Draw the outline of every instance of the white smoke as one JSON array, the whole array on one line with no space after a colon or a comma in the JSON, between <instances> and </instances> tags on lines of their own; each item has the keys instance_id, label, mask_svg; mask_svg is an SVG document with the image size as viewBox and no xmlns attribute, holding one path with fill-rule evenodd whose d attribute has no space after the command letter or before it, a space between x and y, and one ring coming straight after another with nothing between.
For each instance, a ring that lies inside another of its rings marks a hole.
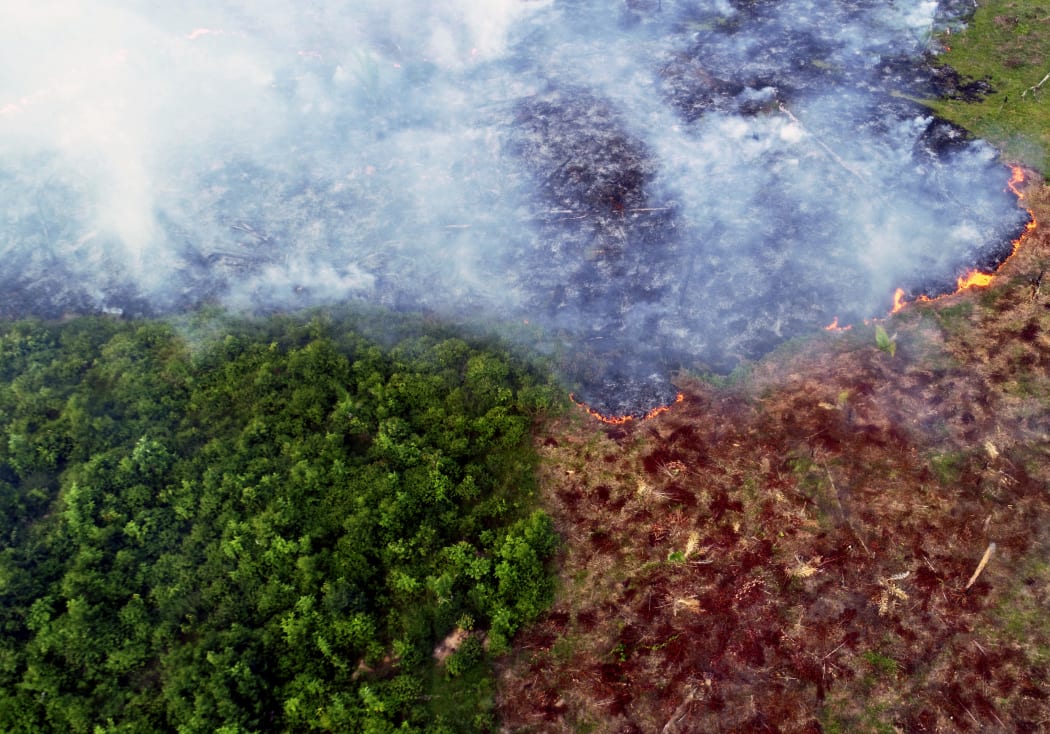
<instances>
[{"instance_id":1,"label":"white smoke","mask_svg":"<svg viewBox=\"0 0 1050 734\"><path fill-rule=\"evenodd\" d=\"M124 1L43 0L6 7L0 31L0 251L5 259L6 314L51 309L114 307L138 296L163 308L217 296L236 306L285 305L362 298L392 305L530 318L575 333L692 356L700 362L755 355L777 340L828 322L833 315L860 317L878 314L897 285L951 282L959 269L1001 240L1019 221L988 146L957 144L946 154L927 151L931 118L901 96L922 96L923 68L906 60L936 48L932 35L953 17L934 0L745 3L728 0L312 0Z\"/></svg>"},{"instance_id":2,"label":"white smoke","mask_svg":"<svg viewBox=\"0 0 1050 734\"><path fill-rule=\"evenodd\" d=\"M169 171L184 156L217 149L242 139L265 140L269 121L277 118L272 105L266 52L239 35L226 36L220 49L201 48L211 39L188 25L161 28L149 15L124 9L118 4L48 0L5 9L0 58L0 161L16 169L42 157L55 160L54 177L83 192L88 212L80 226L99 235L97 240L121 248L105 254L148 288L163 287L163 268L177 266L157 219L158 201L170 186ZM87 277L96 263L69 262L69 266ZM52 182L40 181L42 189Z\"/></svg>"}]
</instances>

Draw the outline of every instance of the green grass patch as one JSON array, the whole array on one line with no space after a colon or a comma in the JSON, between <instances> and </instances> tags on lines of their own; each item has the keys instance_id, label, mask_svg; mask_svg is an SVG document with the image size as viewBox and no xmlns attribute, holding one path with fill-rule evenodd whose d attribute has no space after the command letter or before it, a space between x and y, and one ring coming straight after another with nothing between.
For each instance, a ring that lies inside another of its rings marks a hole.
<instances>
[{"instance_id":1,"label":"green grass patch","mask_svg":"<svg viewBox=\"0 0 1050 734\"><path fill-rule=\"evenodd\" d=\"M955 99L930 100L925 103L938 115L960 125L999 146L1006 159L1023 163L1046 173L1050 147L1050 80L1038 87L1050 70L1050 12L1044 0L990 0L981 3L964 32L944 35L941 40L949 48L938 61L953 68L966 80L983 80L989 82L994 91L978 101Z\"/></svg>"},{"instance_id":2,"label":"green grass patch","mask_svg":"<svg viewBox=\"0 0 1050 734\"><path fill-rule=\"evenodd\" d=\"M885 721L885 707L873 704L865 705L861 711L855 711L858 702L836 700L824 706L820 713L820 720L821 730L827 734L893 734L897 731L892 724Z\"/></svg>"},{"instance_id":3,"label":"green grass patch","mask_svg":"<svg viewBox=\"0 0 1050 734\"><path fill-rule=\"evenodd\" d=\"M1018 573L1019 583L1004 595L994 612L996 625L1008 641L1020 647L1029 663L1042 666L1050 663L1050 623L1043 604L1044 595L1039 592L1050 584L1050 564L1037 557L1028 560Z\"/></svg>"},{"instance_id":4,"label":"green grass patch","mask_svg":"<svg viewBox=\"0 0 1050 734\"><path fill-rule=\"evenodd\" d=\"M950 452L948 453L938 454L931 457L930 464L935 475L943 485L951 485L958 482L965 464L965 455L959 452Z\"/></svg>"},{"instance_id":5,"label":"green grass patch","mask_svg":"<svg viewBox=\"0 0 1050 734\"><path fill-rule=\"evenodd\" d=\"M955 305L946 307L939 309L934 312L936 319L945 331L949 333L957 333L972 329L971 316L973 312L973 304L969 301L963 301Z\"/></svg>"},{"instance_id":6,"label":"green grass patch","mask_svg":"<svg viewBox=\"0 0 1050 734\"><path fill-rule=\"evenodd\" d=\"M492 731L495 727L495 686L487 661L483 661L483 654L479 654L478 659L464 669L451 676L439 669L433 669L430 689L424 697L427 703L427 724L435 731L457 732L462 731Z\"/></svg>"},{"instance_id":7,"label":"green grass patch","mask_svg":"<svg viewBox=\"0 0 1050 734\"><path fill-rule=\"evenodd\" d=\"M862 657L872 669L874 673L881 677L895 677L898 672L899 666L896 660L890 657L874 651L863 652Z\"/></svg>"}]
</instances>

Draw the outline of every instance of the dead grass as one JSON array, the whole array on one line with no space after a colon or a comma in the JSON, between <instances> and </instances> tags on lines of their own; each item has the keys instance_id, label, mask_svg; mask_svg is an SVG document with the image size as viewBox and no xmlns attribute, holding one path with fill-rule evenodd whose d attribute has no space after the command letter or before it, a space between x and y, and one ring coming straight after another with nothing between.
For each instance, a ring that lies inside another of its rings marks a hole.
<instances>
[{"instance_id":1,"label":"dead grass","mask_svg":"<svg viewBox=\"0 0 1050 734\"><path fill-rule=\"evenodd\" d=\"M721 388L696 382L681 385L687 399L668 414L629 427L601 428L581 413L555 423L541 442L544 500L566 542L560 564L561 589L552 612L522 635L500 671L499 710L508 730L544 732L810 732L1037 731L1050 724L1050 620L1043 605L1050 589L1050 419L1050 282L1041 282L1050 260L1050 234L1037 227L989 287L906 308L886 328L897 333L896 355L878 350L873 331L816 337L810 349L764 361L741 384ZM1029 204L1042 220L1050 216L1050 192L1029 191ZM997 549L968 590L967 583L991 542Z\"/></svg>"}]
</instances>

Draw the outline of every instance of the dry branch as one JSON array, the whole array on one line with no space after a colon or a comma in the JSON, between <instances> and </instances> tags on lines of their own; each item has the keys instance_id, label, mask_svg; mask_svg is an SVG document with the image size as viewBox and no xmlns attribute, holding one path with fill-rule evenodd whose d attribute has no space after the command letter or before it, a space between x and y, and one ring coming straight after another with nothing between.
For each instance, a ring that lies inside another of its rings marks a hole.
<instances>
[{"instance_id":1,"label":"dry branch","mask_svg":"<svg viewBox=\"0 0 1050 734\"><path fill-rule=\"evenodd\" d=\"M976 569L966 585L964 590L968 590L973 585L988 563L996 548L996 544L991 542L984 553Z\"/></svg>"},{"instance_id":2,"label":"dry branch","mask_svg":"<svg viewBox=\"0 0 1050 734\"><path fill-rule=\"evenodd\" d=\"M1030 87L1023 92L1022 93L1022 98L1026 96L1030 92L1034 94L1037 91L1050 79L1050 72L1048 72L1042 79L1039 83Z\"/></svg>"},{"instance_id":3,"label":"dry branch","mask_svg":"<svg viewBox=\"0 0 1050 734\"><path fill-rule=\"evenodd\" d=\"M778 109L785 115L810 137L829 157L845 170L860 181L864 183L868 182L867 178L859 171L848 163L831 148L831 147L818 137L808 131L799 120L786 106L783 102L778 102Z\"/></svg>"},{"instance_id":4,"label":"dry branch","mask_svg":"<svg viewBox=\"0 0 1050 734\"><path fill-rule=\"evenodd\" d=\"M684 729L680 728L684 724L688 726L687 716L691 705L696 697L696 689L691 687L689 693L673 713L670 718L661 730L661 734L673 734Z\"/></svg>"}]
</instances>

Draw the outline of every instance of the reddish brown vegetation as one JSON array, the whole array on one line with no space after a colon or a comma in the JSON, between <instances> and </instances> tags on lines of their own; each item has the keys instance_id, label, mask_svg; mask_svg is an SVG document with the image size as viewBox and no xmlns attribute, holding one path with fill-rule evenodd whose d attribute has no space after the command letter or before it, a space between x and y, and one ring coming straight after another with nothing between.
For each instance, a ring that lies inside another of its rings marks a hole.
<instances>
[{"instance_id":1,"label":"reddish brown vegetation","mask_svg":"<svg viewBox=\"0 0 1050 734\"><path fill-rule=\"evenodd\" d=\"M819 337L802 354L780 354L758 365L745 383L730 389L685 383L686 401L654 420L600 429L580 415L553 426L539 448L547 458L543 495L566 541L560 567L561 590L552 613L518 638L517 652L500 671L500 712L509 730L545 732L865 732L1038 731L1050 725L1050 579L1050 284L1041 284L1050 256L1050 235L1037 228L989 289L909 306L885 326L898 337L896 357L877 349L871 328ZM990 541L998 550L970 590L963 590ZM1033 208L1047 219L1047 193L1032 192Z\"/></svg>"}]
</instances>

